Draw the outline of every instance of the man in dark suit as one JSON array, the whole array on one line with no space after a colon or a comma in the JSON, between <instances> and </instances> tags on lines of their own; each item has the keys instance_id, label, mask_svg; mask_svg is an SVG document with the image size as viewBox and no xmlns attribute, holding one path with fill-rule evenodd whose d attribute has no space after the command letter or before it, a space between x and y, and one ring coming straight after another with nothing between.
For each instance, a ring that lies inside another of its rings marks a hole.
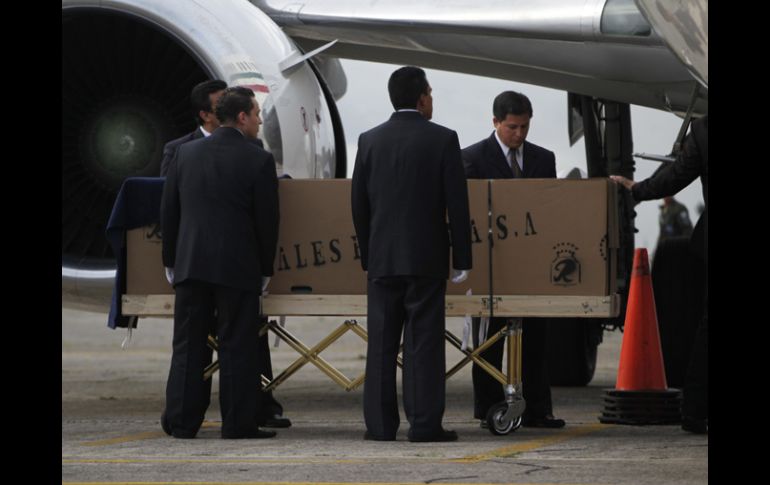
<instances>
[{"instance_id":1,"label":"man in dark suit","mask_svg":"<svg viewBox=\"0 0 770 485\"><path fill-rule=\"evenodd\" d=\"M227 84L221 80L216 79L214 80L208 80L198 84L192 89L190 98L194 116L199 126L193 131L183 136L168 142L164 145L163 156L160 168L160 176L166 176L169 163L176 153L179 146L190 141L202 138L210 135L220 124L215 114L214 109L220 96L227 87Z\"/></svg>"},{"instance_id":2,"label":"man in dark suit","mask_svg":"<svg viewBox=\"0 0 770 485\"><path fill-rule=\"evenodd\" d=\"M390 99L396 111L388 121L362 134L359 139L352 184L352 215L361 251L361 265L368 272L367 347L366 378L364 388L365 439L394 441L399 424L396 385L396 362L402 330L404 338L403 396L405 413L410 424L409 441L451 441L457 439L457 434L442 427L445 399L445 296L451 239L453 268L464 271L471 268L470 221L466 179L463 172L458 139L454 131L428 121L432 115L431 88L422 69L409 66L395 70L388 82Z\"/></svg>"},{"instance_id":3,"label":"man in dark suit","mask_svg":"<svg viewBox=\"0 0 770 485\"><path fill-rule=\"evenodd\" d=\"M556 178L555 157L553 152L526 141L533 113L531 103L525 95L511 91L505 91L497 96L493 103L493 123L495 130L488 138L466 148L462 152L466 175L469 179ZM522 361L523 394L526 406L522 419L522 426L535 427L559 428L565 425L564 420L553 418L549 375L547 365L546 352L548 319L525 318L523 322ZM505 400L502 385L474 362L472 370L474 393L474 417L481 420L481 426L486 427L486 415L493 405ZM505 340L501 339L480 355L497 368L501 369ZM506 325L508 319L495 317L489 321L485 339L494 334ZM481 319L473 318L473 337L475 346L480 345L479 330Z\"/></svg>"},{"instance_id":4,"label":"man in dark suit","mask_svg":"<svg viewBox=\"0 0 770 485\"><path fill-rule=\"evenodd\" d=\"M169 142L164 146L163 157L159 176L166 177L169 164L182 144L208 136L221 125L215 113L215 105L228 85L222 80L214 79L205 81L198 84L192 89L190 97L194 116L199 126L192 132ZM291 426L291 421L283 415L283 407L274 397L272 391L260 394L258 409L260 425L267 427L284 428ZM269 379L273 379L269 344L267 331L258 340L260 359L259 373L256 378L259 382L259 374L264 375ZM259 138L248 140L262 148L263 144ZM260 316L260 326L267 324L267 316ZM209 348L206 366L212 362L212 352ZM209 388L212 381L208 380Z\"/></svg>"},{"instance_id":5,"label":"man in dark suit","mask_svg":"<svg viewBox=\"0 0 770 485\"><path fill-rule=\"evenodd\" d=\"M704 297L704 315L697 330L690 359L685 377L682 406L682 428L687 431L698 434L708 433L708 116L692 121L691 130L683 144L682 150L673 163L664 166L649 178L638 183L621 176L612 175L611 179L630 190L635 201L651 200L673 195L687 186L700 176L705 208L691 235L691 245L694 251L703 261L705 266Z\"/></svg>"},{"instance_id":6,"label":"man in dark suit","mask_svg":"<svg viewBox=\"0 0 770 485\"><path fill-rule=\"evenodd\" d=\"M211 136L181 145L170 163L161 204L161 226L163 233L162 258L175 290L173 352L166 394L166 408L160 420L164 430L178 438L194 438L203 420L208 400L208 389L202 378L208 333L216 334L219 342L221 430L222 438L265 438L275 436L275 432L259 431L257 411L259 387L255 384L259 363L257 344L260 288L264 288L272 275L278 232L278 204L276 171L273 156L248 140L257 136L260 124L259 107L252 91L241 86L226 89L217 103L216 112L222 124Z\"/></svg>"}]
</instances>

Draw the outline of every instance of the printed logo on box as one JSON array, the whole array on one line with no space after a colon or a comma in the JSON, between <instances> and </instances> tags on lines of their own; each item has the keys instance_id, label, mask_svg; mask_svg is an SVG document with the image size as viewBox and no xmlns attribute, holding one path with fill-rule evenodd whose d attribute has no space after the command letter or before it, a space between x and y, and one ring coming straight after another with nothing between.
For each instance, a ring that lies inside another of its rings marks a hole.
<instances>
[{"instance_id":1,"label":"printed logo on box","mask_svg":"<svg viewBox=\"0 0 770 485\"><path fill-rule=\"evenodd\" d=\"M558 286L572 286L581 283L581 266L579 261L576 256L576 253L579 248L573 244L564 242L560 243L553 247L556 253L554 259L551 264L551 283Z\"/></svg>"}]
</instances>

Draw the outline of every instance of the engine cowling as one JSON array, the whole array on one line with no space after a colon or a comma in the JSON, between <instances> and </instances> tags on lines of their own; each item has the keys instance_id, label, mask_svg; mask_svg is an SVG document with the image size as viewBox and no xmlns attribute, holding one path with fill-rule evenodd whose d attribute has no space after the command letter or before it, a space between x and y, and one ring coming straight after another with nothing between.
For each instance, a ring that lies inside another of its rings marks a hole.
<instances>
[{"instance_id":1,"label":"engine cowling","mask_svg":"<svg viewBox=\"0 0 770 485\"><path fill-rule=\"evenodd\" d=\"M318 71L305 61L282 73L278 63L299 53L294 43L260 10L243 0L197 0L193 1L117 0L100 1L62 0L62 287L67 298L92 299L106 303L113 283L115 259L105 237L105 226L122 181L131 176L158 176L164 143L193 130L196 126L188 97L194 84L214 78L253 89L262 108L263 125L259 133L266 149L273 153L279 175L284 173L296 178L326 178L345 173L345 143L335 102Z\"/></svg>"}]
</instances>

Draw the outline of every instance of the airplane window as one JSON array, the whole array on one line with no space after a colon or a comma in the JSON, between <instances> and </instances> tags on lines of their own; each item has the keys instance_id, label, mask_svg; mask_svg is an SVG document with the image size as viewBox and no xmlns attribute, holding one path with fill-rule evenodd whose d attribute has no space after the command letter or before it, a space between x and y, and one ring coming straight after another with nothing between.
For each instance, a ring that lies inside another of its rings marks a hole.
<instances>
[{"instance_id":1,"label":"airplane window","mask_svg":"<svg viewBox=\"0 0 770 485\"><path fill-rule=\"evenodd\" d=\"M603 10L601 20L601 33L610 35L647 36L651 35L651 28L649 24L635 5L634 0L608 0Z\"/></svg>"}]
</instances>

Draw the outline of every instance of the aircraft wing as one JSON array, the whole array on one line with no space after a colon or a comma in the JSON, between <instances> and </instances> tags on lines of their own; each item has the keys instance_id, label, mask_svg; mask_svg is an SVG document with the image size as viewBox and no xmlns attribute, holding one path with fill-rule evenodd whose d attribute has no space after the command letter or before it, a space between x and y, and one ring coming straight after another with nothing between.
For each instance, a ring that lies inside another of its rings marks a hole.
<instances>
[{"instance_id":1,"label":"aircraft wing","mask_svg":"<svg viewBox=\"0 0 770 485\"><path fill-rule=\"evenodd\" d=\"M704 87L708 88L708 0L636 0L638 6L649 22L653 24L671 50L687 67L693 75Z\"/></svg>"},{"instance_id":2,"label":"aircraft wing","mask_svg":"<svg viewBox=\"0 0 770 485\"><path fill-rule=\"evenodd\" d=\"M282 0L249 0L267 14L298 44L307 52L336 39L337 43L323 54L345 58L400 64L414 64L426 67L511 80L622 102L679 112L687 110L696 81L687 68L669 48L631 0L369 0L305 0L301 2ZM695 105L696 113L707 113L707 91Z\"/></svg>"}]
</instances>

